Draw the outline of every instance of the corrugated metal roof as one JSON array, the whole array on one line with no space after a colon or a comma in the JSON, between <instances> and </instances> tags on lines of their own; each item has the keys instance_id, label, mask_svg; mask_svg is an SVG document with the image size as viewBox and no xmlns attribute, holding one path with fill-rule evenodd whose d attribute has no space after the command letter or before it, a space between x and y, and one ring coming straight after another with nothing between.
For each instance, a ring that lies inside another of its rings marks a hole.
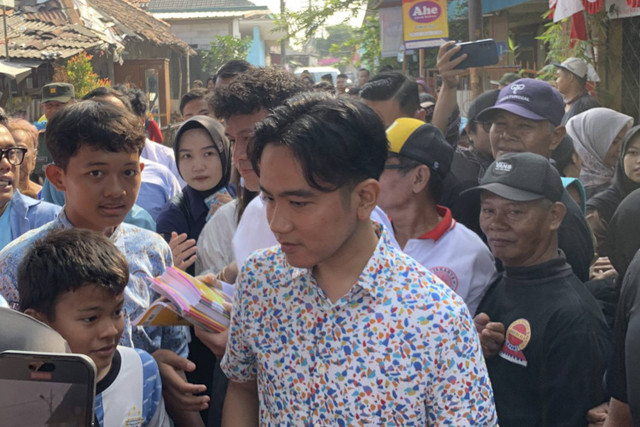
<instances>
[{"instance_id":1,"label":"corrugated metal roof","mask_svg":"<svg viewBox=\"0 0 640 427\"><path fill-rule=\"evenodd\" d=\"M240 17L244 16L245 12L241 11L232 11L216 12L213 11L209 12L151 12L156 18L165 20L168 19L174 19L178 20L185 19L192 19L215 18L229 18Z\"/></svg>"},{"instance_id":2,"label":"corrugated metal roof","mask_svg":"<svg viewBox=\"0 0 640 427\"><path fill-rule=\"evenodd\" d=\"M150 0L148 6L148 10L153 13L158 12L176 12L174 11L191 12L222 11L228 10L241 11L260 9L267 9L266 6L257 6L249 0Z\"/></svg>"}]
</instances>

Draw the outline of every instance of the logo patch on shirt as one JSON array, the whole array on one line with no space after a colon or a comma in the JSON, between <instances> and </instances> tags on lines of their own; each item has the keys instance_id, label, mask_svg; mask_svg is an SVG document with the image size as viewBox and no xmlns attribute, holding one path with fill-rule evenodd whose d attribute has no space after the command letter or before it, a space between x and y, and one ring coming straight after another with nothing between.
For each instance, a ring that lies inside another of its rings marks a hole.
<instances>
[{"instance_id":1,"label":"logo patch on shirt","mask_svg":"<svg viewBox=\"0 0 640 427\"><path fill-rule=\"evenodd\" d=\"M527 347L531 337L531 330L529 322L525 319L517 319L508 326L506 337L502 350L500 351L499 356L509 361L525 367L527 366L527 361L522 351Z\"/></svg>"},{"instance_id":2,"label":"logo patch on shirt","mask_svg":"<svg viewBox=\"0 0 640 427\"><path fill-rule=\"evenodd\" d=\"M139 427L144 424L145 420L142 416L142 411L134 405L127 413L127 417L124 421L124 426L129 427Z\"/></svg>"},{"instance_id":3,"label":"logo patch on shirt","mask_svg":"<svg viewBox=\"0 0 640 427\"><path fill-rule=\"evenodd\" d=\"M448 287L456 292L459 285L459 281L455 272L447 267L441 266L437 266L429 268L430 271L444 282Z\"/></svg>"}]
</instances>

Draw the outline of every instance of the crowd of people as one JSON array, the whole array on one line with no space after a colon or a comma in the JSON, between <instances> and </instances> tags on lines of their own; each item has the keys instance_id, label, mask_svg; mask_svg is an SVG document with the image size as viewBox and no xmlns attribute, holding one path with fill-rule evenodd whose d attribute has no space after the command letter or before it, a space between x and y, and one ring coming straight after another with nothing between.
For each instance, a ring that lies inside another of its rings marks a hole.
<instances>
[{"instance_id":1,"label":"crowd of people","mask_svg":"<svg viewBox=\"0 0 640 427\"><path fill-rule=\"evenodd\" d=\"M61 351L86 354L96 363L96 425L199 426L290 425L625 426L640 425L640 378L633 360L640 345L640 234L640 131L633 118L602 106L585 90L590 67L582 59L570 58L558 65L556 84L509 74L463 109L456 103L462 57L451 59L459 49L449 42L439 50L437 65L442 83L437 96L428 95L426 84L392 69L373 75L361 68L356 87L346 90L347 75L338 75L335 88L275 67L259 68L235 59L182 97L179 109L184 120L170 142L161 143L147 116L143 91L122 85L95 89L78 101L68 83L50 83L43 88L42 107L48 123L41 133L25 120L0 118L0 300L0 318L12 328L0 334L0 350ZM148 279L162 274L170 265L183 269L214 288L232 283L234 294L229 330L217 334L195 326L137 326L134 321L157 297Z\"/></svg>"}]
</instances>

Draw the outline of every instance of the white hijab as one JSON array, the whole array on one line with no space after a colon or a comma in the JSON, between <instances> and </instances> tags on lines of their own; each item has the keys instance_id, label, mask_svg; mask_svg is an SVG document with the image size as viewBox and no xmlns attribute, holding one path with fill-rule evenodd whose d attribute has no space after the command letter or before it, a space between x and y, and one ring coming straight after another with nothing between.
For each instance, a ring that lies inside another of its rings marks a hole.
<instances>
[{"instance_id":1,"label":"white hijab","mask_svg":"<svg viewBox=\"0 0 640 427\"><path fill-rule=\"evenodd\" d=\"M593 108L571 118L566 125L567 132L572 138L575 150L581 158L583 163L579 179L586 188L599 186L607 184L611 181L615 170L615 166L608 166L604 164L605 157L615 138L625 126L631 126L634 118L607 108Z\"/></svg>"}]
</instances>

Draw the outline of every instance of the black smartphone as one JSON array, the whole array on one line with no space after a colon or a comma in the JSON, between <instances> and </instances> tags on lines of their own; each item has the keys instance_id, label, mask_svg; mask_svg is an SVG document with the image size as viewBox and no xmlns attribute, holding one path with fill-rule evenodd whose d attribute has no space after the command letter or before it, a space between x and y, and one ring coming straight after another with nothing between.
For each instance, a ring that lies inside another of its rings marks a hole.
<instances>
[{"instance_id":1,"label":"black smartphone","mask_svg":"<svg viewBox=\"0 0 640 427\"><path fill-rule=\"evenodd\" d=\"M74 426L83 427L92 426L94 418L94 405L96 369L92 360L86 355L6 351L0 354L0 418L2 425L20 427L61 426Z\"/></svg>"},{"instance_id":2,"label":"black smartphone","mask_svg":"<svg viewBox=\"0 0 640 427\"><path fill-rule=\"evenodd\" d=\"M456 44L456 46L460 46L461 48L457 53L452 56L452 60L466 53L468 57L455 67L455 69L462 69L474 67L479 67L497 64L499 60L497 48L495 41L491 38L482 40L467 42Z\"/></svg>"}]
</instances>

